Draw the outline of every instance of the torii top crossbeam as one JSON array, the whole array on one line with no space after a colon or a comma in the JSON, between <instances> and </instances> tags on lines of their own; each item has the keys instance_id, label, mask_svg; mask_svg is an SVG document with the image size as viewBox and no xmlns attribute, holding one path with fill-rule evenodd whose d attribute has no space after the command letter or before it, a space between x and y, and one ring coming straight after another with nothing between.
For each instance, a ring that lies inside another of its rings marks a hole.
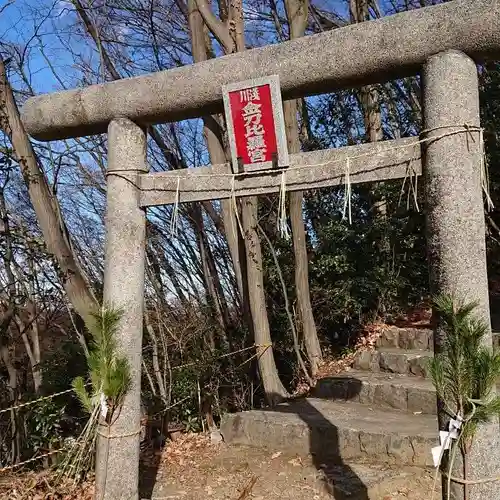
<instances>
[{"instance_id":1,"label":"torii top crossbeam","mask_svg":"<svg viewBox=\"0 0 500 500\"><path fill-rule=\"evenodd\" d=\"M234 82L274 74L279 75L284 98L293 98L378 82L414 74L431 55L451 49L462 51L477 61L500 54L500 0L456 0L445 4L406 12L374 21L358 24L276 45L272 45L195 64L128 79L35 97L28 100L21 113L28 133L41 141L75 137L105 132L110 120L119 117L127 117L138 124L147 125L202 116L222 110L222 86Z\"/></svg>"}]
</instances>

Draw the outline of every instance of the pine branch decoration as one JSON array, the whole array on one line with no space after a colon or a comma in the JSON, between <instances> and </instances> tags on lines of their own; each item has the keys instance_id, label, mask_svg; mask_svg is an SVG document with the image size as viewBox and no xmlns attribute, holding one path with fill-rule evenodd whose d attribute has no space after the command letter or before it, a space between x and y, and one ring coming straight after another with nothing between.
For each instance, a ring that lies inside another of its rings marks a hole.
<instances>
[{"instance_id":1,"label":"pine branch decoration","mask_svg":"<svg viewBox=\"0 0 500 500\"><path fill-rule=\"evenodd\" d=\"M117 354L116 334L117 328L122 316L122 311L104 306L92 314L93 323L87 326L92 336L92 342L87 360L89 372L88 374L91 386L90 395L87 391L82 377L77 377L73 382L73 386L84 408L91 414L94 406L100 403L102 393L112 413L122 403L123 399L131 384L130 369L127 359Z\"/></svg>"},{"instance_id":2,"label":"pine branch decoration","mask_svg":"<svg viewBox=\"0 0 500 500\"><path fill-rule=\"evenodd\" d=\"M117 329L122 317L122 311L107 306L103 306L92 314L91 324L86 325L92 336L92 340L87 358L88 374L88 384L83 377L75 378L72 385L84 409L89 413L90 417L82 433L68 452L60 468L60 476L69 475L80 481L93 466L94 452L97 440L97 430L100 418L102 423L109 425L113 422L113 414L121 406L124 397L131 385L130 367L126 358L118 354L116 335ZM106 415L102 415L103 403L106 410ZM86 389L90 384L90 390Z\"/></svg>"},{"instance_id":3,"label":"pine branch decoration","mask_svg":"<svg viewBox=\"0 0 500 500\"><path fill-rule=\"evenodd\" d=\"M496 384L500 376L500 354L496 354L481 343L488 330L488 324L473 314L478 302L464 303L449 295L441 295L434 300L436 310L439 314L446 333L441 352L435 355L430 364L430 374L438 396L452 416L459 414L464 418L461 440L465 449L470 446L478 424L489 421L500 414L500 399L496 393Z\"/></svg>"}]
</instances>

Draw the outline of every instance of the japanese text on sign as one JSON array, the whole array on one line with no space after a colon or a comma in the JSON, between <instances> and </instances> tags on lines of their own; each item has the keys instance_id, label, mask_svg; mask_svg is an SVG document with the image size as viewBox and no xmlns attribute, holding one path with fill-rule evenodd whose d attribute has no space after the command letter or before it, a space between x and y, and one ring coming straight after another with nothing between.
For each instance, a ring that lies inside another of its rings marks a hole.
<instances>
[{"instance_id":1,"label":"japanese text on sign","mask_svg":"<svg viewBox=\"0 0 500 500\"><path fill-rule=\"evenodd\" d=\"M263 124L261 123L262 115L261 109L262 105L251 100L248 100L247 104L243 107L243 111L242 115L244 120L247 153L250 158L252 163L266 161L264 160L267 149L265 141ZM255 88L240 92L240 98L250 93L255 101L259 100L259 88Z\"/></svg>"},{"instance_id":2,"label":"japanese text on sign","mask_svg":"<svg viewBox=\"0 0 500 500\"><path fill-rule=\"evenodd\" d=\"M272 161L273 154L277 154L277 146L270 85L262 85L230 92L229 96L236 144L237 156L241 158L244 164Z\"/></svg>"}]
</instances>

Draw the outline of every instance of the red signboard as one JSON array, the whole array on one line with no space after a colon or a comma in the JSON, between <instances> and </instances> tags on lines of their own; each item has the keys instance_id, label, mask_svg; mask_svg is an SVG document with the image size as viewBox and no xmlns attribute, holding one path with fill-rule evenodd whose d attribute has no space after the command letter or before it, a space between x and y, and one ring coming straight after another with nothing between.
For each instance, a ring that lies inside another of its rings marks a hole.
<instances>
[{"instance_id":1,"label":"red signboard","mask_svg":"<svg viewBox=\"0 0 500 500\"><path fill-rule=\"evenodd\" d=\"M237 157L242 159L243 164L248 164L272 161L274 155L278 154L270 84L258 86L229 92L230 111L232 117Z\"/></svg>"},{"instance_id":2,"label":"red signboard","mask_svg":"<svg viewBox=\"0 0 500 500\"><path fill-rule=\"evenodd\" d=\"M252 170L262 170L278 167L289 167L289 162L279 79L276 75L230 84L223 87L223 95L227 127L232 159L233 172L241 172L245 170L245 166L250 166Z\"/></svg>"}]
</instances>

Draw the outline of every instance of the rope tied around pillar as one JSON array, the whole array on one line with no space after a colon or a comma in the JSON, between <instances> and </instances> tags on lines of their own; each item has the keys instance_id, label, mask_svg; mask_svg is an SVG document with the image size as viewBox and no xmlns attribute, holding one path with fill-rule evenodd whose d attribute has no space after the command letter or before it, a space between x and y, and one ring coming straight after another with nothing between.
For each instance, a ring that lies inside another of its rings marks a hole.
<instances>
[{"instance_id":1,"label":"rope tied around pillar","mask_svg":"<svg viewBox=\"0 0 500 500\"><path fill-rule=\"evenodd\" d=\"M461 125L444 125L422 130L419 135L421 144L438 140L443 138L462 133L466 133L467 139L469 139L475 143L476 141L472 132L477 132L479 135L479 147L480 169L480 178L481 188L484 194L486 200L487 210L490 211L494 208L494 205L490 194L489 181L489 177L484 140L484 128L480 126L466 123ZM458 129L434 136L428 136L422 139L421 137L435 131L445 129ZM468 151L470 151L470 145L468 140L467 143Z\"/></svg>"},{"instance_id":2,"label":"rope tied around pillar","mask_svg":"<svg viewBox=\"0 0 500 500\"><path fill-rule=\"evenodd\" d=\"M104 433L97 429L97 434L109 440L110 439L117 439L131 437L135 436L141 433L141 429L132 432L117 434L111 435L110 432L110 425L106 425L107 430L108 428L108 433Z\"/></svg>"},{"instance_id":3,"label":"rope tied around pillar","mask_svg":"<svg viewBox=\"0 0 500 500\"><path fill-rule=\"evenodd\" d=\"M494 207L489 188L489 178L484 145L484 131L482 127L465 123L438 126L422 130L416 140L412 143L381 149L378 154L373 152L349 155L338 159L319 163L289 166L286 171L292 171L329 166L333 164L345 161L344 180L344 195L343 220L348 219L350 224L352 223L352 179L351 162L375 155L425 145L452 136L465 133L475 143L473 132L479 133L480 176L481 187L486 201L487 210L491 211ZM236 198L236 180L245 177L272 175L276 176L276 168L256 171L232 173L217 172L196 175L196 178L231 178L230 191L230 198L232 202L231 219L234 228L235 218L241 233L244 238L244 232L240 218ZM289 239L289 231L286 221L286 209L285 200L287 187L286 174L282 170L279 188L278 229L282 237ZM403 182L401 197L403 193L407 177L410 181L408 197L412 196L417 210L420 211L417 198L418 176L410 160ZM171 188L143 188L125 175L121 175L120 172L130 173L130 170L120 170L116 169L106 173L106 177L117 176L132 184L141 191L163 192L171 192ZM179 176L176 183L174 205L179 205ZM444 132L434 135L428 134L438 131ZM409 207L409 198L407 204Z\"/></svg>"}]
</instances>

